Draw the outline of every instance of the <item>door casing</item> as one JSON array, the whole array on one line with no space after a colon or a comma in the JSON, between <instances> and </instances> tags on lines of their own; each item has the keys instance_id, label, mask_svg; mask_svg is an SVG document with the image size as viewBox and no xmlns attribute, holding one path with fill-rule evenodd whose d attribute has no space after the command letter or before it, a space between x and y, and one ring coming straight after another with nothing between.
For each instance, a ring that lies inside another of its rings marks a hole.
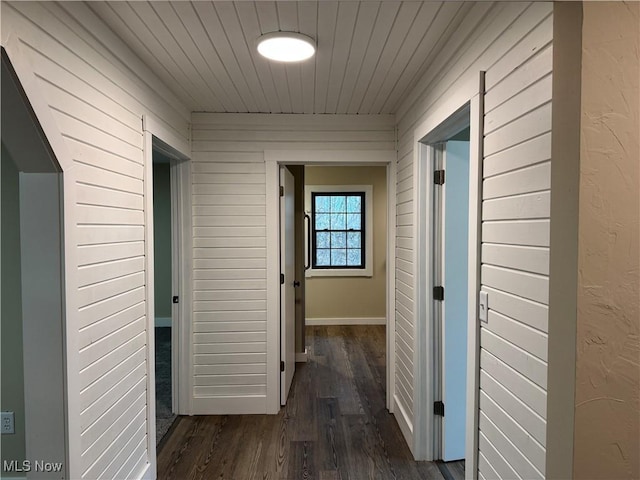
<instances>
[{"instance_id":1,"label":"door casing","mask_svg":"<svg viewBox=\"0 0 640 480\"><path fill-rule=\"evenodd\" d=\"M431 298L433 287L432 275L434 258L429 247L433 241L430 225L433 208L433 169L435 153L433 144L444 141L459 131L466 125L470 125L469 217L467 356L467 398L466 403L467 419L465 457L465 475L467 479L477 479L479 358L478 294L480 285L480 261L482 173L482 149L484 82L484 72L479 72L478 82L461 92L454 98L443 100L441 107L432 111L414 131L414 161L413 165L414 207L414 261L415 303L414 316L415 334L414 357L414 409L413 442L410 446L416 460L435 460L436 422L433 413L435 374L437 367L433 354L434 320Z\"/></svg>"},{"instance_id":2,"label":"door casing","mask_svg":"<svg viewBox=\"0 0 640 480\"><path fill-rule=\"evenodd\" d=\"M188 143L175 135L151 115L143 115L143 126L145 226L145 255L148 260L145 271L146 279L147 325L147 418L148 432L154 433L147 435L147 446L151 464L144 478L156 478L156 453L155 366L154 268L153 223L153 150L160 151L171 159L172 257L172 290L174 295L178 295L181 301L177 304L173 304L172 321L179 328L172 328L172 387L173 411L179 414L189 414L191 410L192 393L191 326L192 246L191 233L191 175L190 148Z\"/></svg>"},{"instance_id":3,"label":"door casing","mask_svg":"<svg viewBox=\"0 0 640 480\"><path fill-rule=\"evenodd\" d=\"M279 165L349 165L354 166L387 165L387 218L391 219L395 218L396 187L395 182L396 150L353 151L341 150L269 150L265 152L266 178L266 219L267 331L267 413L276 414L280 408L280 288L279 280L280 268L279 254L280 250L279 201ZM393 374L395 367L395 222L388 222L387 244L387 408L393 413L392 406L394 383Z\"/></svg>"}]
</instances>

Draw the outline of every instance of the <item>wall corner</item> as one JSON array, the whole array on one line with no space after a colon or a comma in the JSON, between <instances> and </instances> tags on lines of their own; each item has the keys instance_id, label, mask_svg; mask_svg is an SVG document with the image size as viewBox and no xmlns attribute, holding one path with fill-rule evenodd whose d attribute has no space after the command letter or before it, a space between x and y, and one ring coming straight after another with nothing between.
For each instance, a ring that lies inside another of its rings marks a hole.
<instances>
[{"instance_id":1,"label":"wall corner","mask_svg":"<svg viewBox=\"0 0 640 480\"><path fill-rule=\"evenodd\" d=\"M547 402L546 466L545 479L567 479L573 477L574 418L578 266L578 216L579 210L581 86L582 30L582 2L555 2L553 12L553 64L551 194L549 300L548 367Z\"/></svg>"}]
</instances>

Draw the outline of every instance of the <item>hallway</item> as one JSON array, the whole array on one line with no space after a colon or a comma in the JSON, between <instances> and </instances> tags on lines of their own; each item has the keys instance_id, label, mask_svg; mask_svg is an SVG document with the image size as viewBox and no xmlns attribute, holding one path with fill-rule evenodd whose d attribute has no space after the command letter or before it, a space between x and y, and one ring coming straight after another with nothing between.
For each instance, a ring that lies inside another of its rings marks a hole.
<instances>
[{"instance_id":1,"label":"hallway","mask_svg":"<svg viewBox=\"0 0 640 480\"><path fill-rule=\"evenodd\" d=\"M385 326L319 327L307 327L308 363L298 364L287 406L277 415L200 416L180 417L173 430L158 448L158 479L186 479L219 478L238 480L259 479L316 479L320 480L409 479L437 479L464 478L462 462L439 466L445 471L445 477L435 463L415 462L394 419L385 409Z\"/></svg>"}]
</instances>

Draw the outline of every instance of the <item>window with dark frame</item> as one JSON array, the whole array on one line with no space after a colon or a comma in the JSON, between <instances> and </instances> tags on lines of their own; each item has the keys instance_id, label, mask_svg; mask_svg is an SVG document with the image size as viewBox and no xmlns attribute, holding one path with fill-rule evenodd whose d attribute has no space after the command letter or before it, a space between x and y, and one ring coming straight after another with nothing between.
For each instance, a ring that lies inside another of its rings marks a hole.
<instances>
[{"instance_id":1,"label":"window with dark frame","mask_svg":"<svg viewBox=\"0 0 640 480\"><path fill-rule=\"evenodd\" d=\"M312 192L311 196L312 226L312 269L365 269L365 192L349 192L329 193Z\"/></svg>"}]
</instances>

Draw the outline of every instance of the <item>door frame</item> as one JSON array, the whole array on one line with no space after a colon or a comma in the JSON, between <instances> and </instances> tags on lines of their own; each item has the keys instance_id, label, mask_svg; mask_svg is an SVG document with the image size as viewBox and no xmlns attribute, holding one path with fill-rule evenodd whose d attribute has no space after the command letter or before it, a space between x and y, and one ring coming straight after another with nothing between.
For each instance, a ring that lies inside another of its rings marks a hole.
<instances>
[{"instance_id":1,"label":"door frame","mask_svg":"<svg viewBox=\"0 0 640 480\"><path fill-rule=\"evenodd\" d=\"M279 166L284 165L334 165L365 166L370 165L387 166L387 269L386 273L387 319L386 327L387 345L387 408L392 412L392 400L394 395L395 345L395 236L396 192L395 175L397 152L393 150L268 150L264 152L266 181L266 273L267 307L267 378L266 413L277 414L280 408L280 234L279 207Z\"/></svg>"},{"instance_id":2,"label":"door frame","mask_svg":"<svg viewBox=\"0 0 640 480\"><path fill-rule=\"evenodd\" d=\"M173 411L179 414L190 414L192 397L191 326L192 251L191 178L190 145L153 116L146 113L142 119L143 129L145 234L145 256L147 260L145 272L145 284L147 308L147 357L148 361L147 398L148 451L152 466L148 473L152 479L156 477L156 446L155 375L155 325L154 302L153 171L153 149L160 151L170 159L172 226L172 293L177 293L182 299L178 304L174 304L172 310L172 323L179 328L172 328L172 391Z\"/></svg>"},{"instance_id":3,"label":"door frame","mask_svg":"<svg viewBox=\"0 0 640 480\"><path fill-rule=\"evenodd\" d=\"M284 370L281 362L280 388L280 406L286 406L295 370L295 326L296 322L295 301L296 292L295 285L296 269L295 246L296 242L295 227L295 180L293 174L282 164L279 169L279 175L281 192L279 210L280 240L280 270L281 276L280 295L282 311L280 313L281 329L280 334L280 358L284 363ZM283 248L287 242L281 240L287 237L287 194L292 202L290 214L293 222L292 229L293 245L289 245L290 249ZM293 342L293 365L289 365L287 338L288 334ZM287 257L287 253L294 256L292 270L294 279L287 278L287 261L292 259ZM292 320L287 314L293 315L293 332L287 332L287 328L281 328ZM282 300L286 295L287 288L291 288L289 304L282 305ZM287 186L288 180L290 180L291 192ZM291 307L291 311L287 312L287 307ZM284 388L288 382L288 388Z\"/></svg>"},{"instance_id":4,"label":"door frame","mask_svg":"<svg viewBox=\"0 0 640 480\"><path fill-rule=\"evenodd\" d=\"M81 461L82 447L81 443L80 398L79 356L78 344L79 332L75 325L70 324L68 312L77 312L78 307L77 230L76 195L75 190L77 176L73 158L47 102L43 95L38 81L17 36L10 36L1 47L3 60L6 60L26 98L46 143L61 170L60 192L61 210L60 241L62 246L61 261L63 367L64 380L63 393L65 431L64 436L65 463L64 473L67 478L81 477L82 472ZM25 437L37 435L38 431L30 431L25 424Z\"/></svg>"},{"instance_id":5,"label":"door frame","mask_svg":"<svg viewBox=\"0 0 640 480\"><path fill-rule=\"evenodd\" d=\"M444 104L430 112L425 119L414 131L414 161L413 165L414 205L414 248L415 302L414 316L415 334L414 357L414 432L412 450L416 460L433 460L436 450L435 440L436 422L432 406L435 399L435 379L437 363L433 354L434 328L434 317L431 303L433 256L429 246L432 241L433 194L434 190L432 176L435 150L431 144L442 142L468 124L470 128L469 215L468 301L467 344L467 398L466 402L467 424L465 439L465 478L477 479L478 421L479 353L478 293L480 289L480 254L481 228L484 91L484 72L480 72L477 84L469 86L451 98L444 99Z\"/></svg>"}]
</instances>

